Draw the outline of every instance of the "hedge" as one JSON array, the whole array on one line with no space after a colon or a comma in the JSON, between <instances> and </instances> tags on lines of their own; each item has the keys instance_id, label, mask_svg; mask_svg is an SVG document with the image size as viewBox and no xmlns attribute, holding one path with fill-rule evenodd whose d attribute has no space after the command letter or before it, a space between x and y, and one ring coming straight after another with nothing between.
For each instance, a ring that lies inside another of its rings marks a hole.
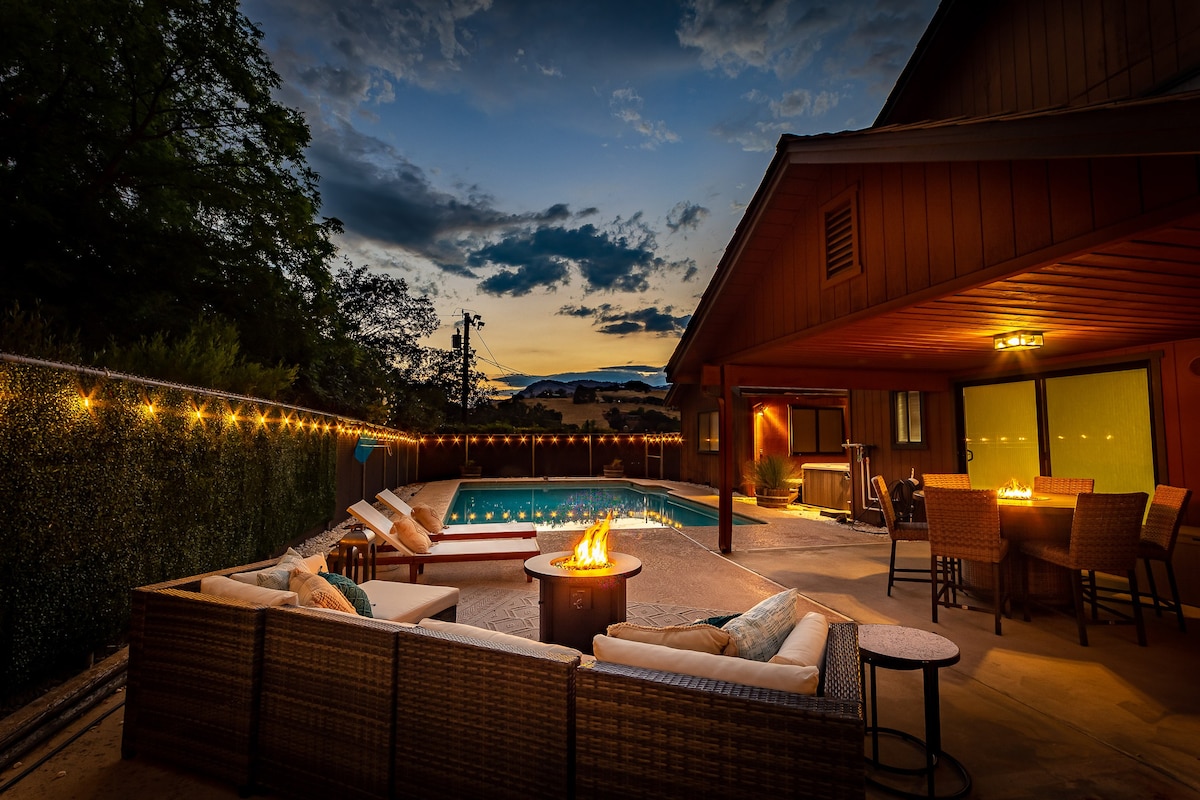
<instances>
[{"instance_id":1,"label":"hedge","mask_svg":"<svg viewBox=\"0 0 1200 800\"><path fill-rule=\"evenodd\" d=\"M261 559L333 519L338 431L333 419L295 409L66 368L0 361L0 597L0 674L9 689L121 639L129 623L130 588Z\"/></svg>"}]
</instances>

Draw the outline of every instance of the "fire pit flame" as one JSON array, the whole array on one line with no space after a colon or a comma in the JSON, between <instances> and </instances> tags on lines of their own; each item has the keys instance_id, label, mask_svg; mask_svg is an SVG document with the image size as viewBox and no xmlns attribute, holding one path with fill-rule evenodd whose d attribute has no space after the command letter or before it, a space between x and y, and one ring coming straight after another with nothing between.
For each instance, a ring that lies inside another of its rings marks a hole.
<instances>
[{"instance_id":1,"label":"fire pit flame","mask_svg":"<svg viewBox=\"0 0 1200 800\"><path fill-rule=\"evenodd\" d=\"M1029 487L1021 485L1014 477L1009 483L997 490L997 496L1001 498L1010 499L1031 499L1033 490Z\"/></svg>"},{"instance_id":2,"label":"fire pit flame","mask_svg":"<svg viewBox=\"0 0 1200 800\"><path fill-rule=\"evenodd\" d=\"M587 529L581 539L576 545L572 555L551 561L550 565L569 570L585 570L606 568L612 566L608 558L607 540L611 519L611 511L605 519L599 520Z\"/></svg>"}]
</instances>

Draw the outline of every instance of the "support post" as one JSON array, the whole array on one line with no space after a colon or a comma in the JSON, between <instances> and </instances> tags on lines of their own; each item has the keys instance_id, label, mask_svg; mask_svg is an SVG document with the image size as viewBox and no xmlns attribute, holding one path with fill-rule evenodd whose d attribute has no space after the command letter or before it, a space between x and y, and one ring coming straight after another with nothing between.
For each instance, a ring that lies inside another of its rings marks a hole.
<instances>
[{"instance_id":1,"label":"support post","mask_svg":"<svg viewBox=\"0 0 1200 800\"><path fill-rule=\"evenodd\" d=\"M732 551L732 531L734 466L734 438L732 386L728 382L726 367L721 366L721 393L718 400L720 471L718 493L718 543L720 552L727 554Z\"/></svg>"}]
</instances>

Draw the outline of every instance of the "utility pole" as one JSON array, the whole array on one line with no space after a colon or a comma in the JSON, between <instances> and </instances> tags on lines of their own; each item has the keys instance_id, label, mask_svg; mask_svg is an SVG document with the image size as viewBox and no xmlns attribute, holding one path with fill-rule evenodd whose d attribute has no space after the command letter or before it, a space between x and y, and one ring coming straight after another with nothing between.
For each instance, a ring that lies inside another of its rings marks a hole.
<instances>
[{"instance_id":1,"label":"utility pole","mask_svg":"<svg viewBox=\"0 0 1200 800\"><path fill-rule=\"evenodd\" d=\"M481 329L484 324L480 316L464 309L462 323L462 340L461 405L462 422L466 423L468 415L469 378L470 348L469 332L472 326Z\"/></svg>"}]
</instances>

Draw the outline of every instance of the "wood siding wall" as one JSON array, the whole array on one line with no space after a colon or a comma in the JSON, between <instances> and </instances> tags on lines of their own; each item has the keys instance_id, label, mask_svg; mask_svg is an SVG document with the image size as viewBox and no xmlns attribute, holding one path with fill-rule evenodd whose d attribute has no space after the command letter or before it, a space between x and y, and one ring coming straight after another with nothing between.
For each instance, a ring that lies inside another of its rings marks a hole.
<instances>
[{"instance_id":1,"label":"wood siding wall","mask_svg":"<svg viewBox=\"0 0 1200 800\"><path fill-rule=\"evenodd\" d=\"M873 391L851 391L849 410L851 436L854 441L872 446L868 453L871 475L882 475L888 482L907 477L913 469L918 477L927 472L957 472L961 470L957 431L957 407L952 392L923 393L926 448L892 448L891 392ZM861 512L857 470L851 470L854 482L854 513L856 517Z\"/></svg>"},{"instance_id":2,"label":"wood siding wall","mask_svg":"<svg viewBox=\"0 0 1200 800\"><path fill-rule=\"evenodd\" d=\"M1111 229L1200 193L1200 162L1193 156L1174 157L848 165L815 166L818 183L815 196L798 198L788 234L760 274L752 277L753 289L737 297L739 325L721 330L720 352L709 357L710 362L759 345L988 269L1012 265L1014 272L1070 251L1074 242L1102 230ZM821 285L819 207L853 185L859 187L862 275L826 288Z\"/></svg>"},{"instance_id":3,"label":"wood siding wall","mask_svg":"<svg viewBox=\"0 0 1200 800\"><path fill-rule=\"evenodd\" d=\"M1200 4L1193 0L1029 0L980 3L976 0L964 0L946 22L956 30L940 37L937 49L928 52L881 123L890 124L1089 104L1154 94L1170 86L1173 79L1200 69Z\"/></svg>"}]
</instances>

